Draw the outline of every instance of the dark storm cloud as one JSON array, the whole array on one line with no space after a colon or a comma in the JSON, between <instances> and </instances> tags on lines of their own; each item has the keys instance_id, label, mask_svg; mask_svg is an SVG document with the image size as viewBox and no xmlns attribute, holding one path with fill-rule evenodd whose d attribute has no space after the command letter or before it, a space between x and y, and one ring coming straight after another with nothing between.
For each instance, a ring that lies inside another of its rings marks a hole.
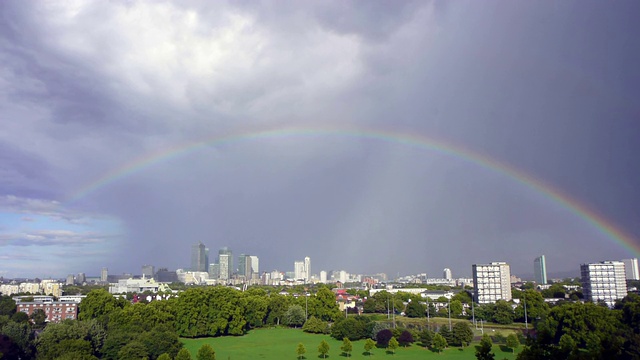
<instances>
[{"instance_id":1,"label":"dark storm cloud","mask_svg":"<svg viewBox=\"0 0 640 360\"><path fill-rule=\"evenodd\" d=\"M497 260L512 261L515 272L528 273L533 257L546 252L550 267L577 268L578 262L630 256L582 219L552 199L506 175L460 158L391 142L358 137L314 136L252 137L196 149L114 177L125 165L203 139L287 127L381 129L442 139L499 160L532 174L593 206L635 236L639 234L635 156L638 151L638 108L634 95L640 91L637 10L635 2L496 3L390 2L95 2L60 3L4 1L0 5L0 119L6 119L0 132L0 209L39 221L18 221L25 229L0 224L3 242L29 244L31 248L82 245L82 254L99 254L111 231L44 226L36 214L76 225L78 221L94 222L101 214L121 220L127 231L124 246L113 246L89 269L63 268L68 272L96 272L104 265L116 271L135 271L142 262L173 268L188 266L190 245L201 240L214 251L223 246L259 256L262 270L290 270L293 261L311 255L315 270L343 269L355 272L438 272L446 266L461 276L469 275L471 263ZM102 185L71 203L64 201L99 179Z\"/></svg>"}]
</instances>

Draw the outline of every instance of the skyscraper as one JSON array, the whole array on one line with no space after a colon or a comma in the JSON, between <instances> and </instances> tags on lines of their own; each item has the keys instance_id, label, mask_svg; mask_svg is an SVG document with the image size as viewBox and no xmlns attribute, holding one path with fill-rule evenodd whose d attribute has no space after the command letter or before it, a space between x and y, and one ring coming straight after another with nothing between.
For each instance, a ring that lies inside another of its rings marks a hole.
<instances>
[{"instance_id":1,"label":"skyscraper","mask_svg":"<svg viewBox=\"0 0 640 360\"><path fill-rule=\"evenodd\" d=\"M310 258L305 256L304 261L305 280L306 283L310 282L311 274L311 269Z\"/></svg>"},{"instance_id":2,"label":"skyscraper","mask_svg":"<svg viewBox=\"0 0 640 360\"><path fill-rule=\"evenodd\" d=\"M474 296L476 301L481 304L493 303L500 299L507 301L512 300L510 278L510 266L504 262L493 262L489 264L473 264L472 267L474 287Z\"/></svg>"},{"instance_id":3,"label":"skyscraper","mask_svg":"<svg viewBox=\"0 0 640 360\"><path fill-rule=\"evenodd\" d=\"M144 277L149 279L154 277L155 273L155 267L152 265L143 265L142 268L142 274Z\"/></svg>"},{"instance_id":4,"label":"skyscraper","mask_svg":"<svg viewBox=\"0 0 640 360\"><path fill-rule=\"evenodd\" d=\"M543 284L541 285L547 284L547 279L546 264L545 255L542 255L534 259L534 278L536 283L539 284Z\"/></svg>"},{"instance_id":5,"label":"skyscraper","mask_svg":"<svg viewBox=\"0 0 640 360\"><path fill-rule=\"evenodd\" d=\"M452 278L452 273L450 269L449 268L445 268L443 271L443 275L444 279L449 280L453 279Z\"/></svg>"},{"instance_id":6,"label":"skyscraper","mask_svg":"<svg viewBox=\"0 0 640 360\"><path fill-rule=\"evenodd\" d=\"M301 280L306 279L306 275L304 269L305 265L303 261L295 261L294 264L294 279L297 280Z\"/></svg>"},{"instance_id":7,"label":"skyscraper","mask_svg":"<svg viewBox=\"0 0 640 360\"><path fill-rule=\"evenodd\" d=\"M628 280L640 280L639 268L638 264L638 260L637 258L633 258L631 259L623 259L622 262L623 262L625 266L625 271L627 281Z\"/></svg>"},{"instance_id":8,"label":"skyscraper","mask_svg":"<svg viewBox=\"0 0 640 360\"><path fill-rule=\"evenodd\" d=\"M192 246L191 263L191 271L195 271L202 272L208 270L208 264L206 264L206 249L205 245L201 242Z\"/></svg>"},{"instance_id":9,"label":"skyscraper","mask_svg":"<svg viewBox=\"0 0 640 360\"><path fill-rule=\"evenodd\" d=\"M220 279L226 280L231 278L235 272L235 269L233 265L233 257L231 249L227 247L222 247L218 253L218 259L219 259L218 263L220 266ZM223 263L224 260L224 265Z\"/></svg>"},{"instance_id":10,"label":"skyscraper","mask_svg":"<svg viewBox=\"0 0 640 360\"><path fill-rule=\"evenodd\" d=\"M583 291L584 296L587 301L599 302L602 301L612 307L616 300L624 298L627 294L625 274L625 264L621 261L603 261L598 263L583 264L580 266Z\"/></svg>"},{"instance_id":11,"label":"skyscraper","mask_svg":"<svg viewBox=\"0 0 640 360\"><path fill-rule=\"evenodd\" d=\"M100 278L101 282L107 282L108 280L108 268L104 267L103 267L101 271L101 275Z\"/></svg>"}]
</instances>

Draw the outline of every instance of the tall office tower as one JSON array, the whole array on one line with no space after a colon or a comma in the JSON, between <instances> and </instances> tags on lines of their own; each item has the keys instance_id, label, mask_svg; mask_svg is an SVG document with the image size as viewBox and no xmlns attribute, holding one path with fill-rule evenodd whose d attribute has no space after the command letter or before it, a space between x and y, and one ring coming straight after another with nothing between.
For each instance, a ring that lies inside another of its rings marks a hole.
<instances>
[{"instance_id":1,"label":"tall office tower","mask_svg":"<svg viewBox=\"0 0 640 360\"><path fill-rule=\"evenodd\" d=\"M322 283L326 283L327 281L327 272L323 270L321 271L320 272L320 282Z\"/></svg>"},{"instance_id":2,"label":"tall office tower","mask_svg":"<svg viewBox=\"0 0 640 360\"><path fill-rule=\"evenodd\" d=\"M155 273L155 267L152 265L143 265L142 268L142 274L144 277L149 279L154 277Z\"/></svg>"},{"instance_id":3,"label":"tall office tower","mask_svg":"<svg viewBox=\"0 0 640 360\"><path fill-rule=\"evenodd\" d=\"M474 296L476 301L481 304L493 303L500 299L507 301L511 301L510 266L504 262L493 262L489 264L473 264L472 267L474 287Z\"/></svg>"},{"instance_id":4,"label":"tall office tower","mask_svg":"<svg viewBox=\"0 0 640 360\"><path fill-rule=\"evenodd\" d=\"M209 266L210 262L209 255L209 248L205 248L205 263L204 261L205 267L204 265L205 270L203 271L208 271Z\"/></svg>"},{"instance_id":5,"label":"tall office tower","mask_svg":"<svg viewBox=\"0 0 640 360\"><path fill-rule=\"evenodd\" d=\"M104 267L103 267L101 271L100 281L103 282L107 282L108 280L108 268Z\"/></svg>"},{"instance_id":6,"label":"tall office tower","mask_svg":"<svg viewBox=\"0 0 640 360\"><path fill-rule=\"evenodd\" d=\"M631 259L623 259L622 262L623 262L625 266L625 271L627 281L628 280L640 280L639 268L638 264L638 260L637 258L633 258Z\"/></svg>"},{"instance_id":7,"label":"tall office tower","mask_svg":"<svg viewBox=\"0 0 640 360\"><path fill-rule=\"evenodd\" d=\"M248 272L247 269L247 263L251 264L250 263L250 256L245 254L240 254L238 257L238 275L246 277Z\"/></svg>"},{"instance_id":8,"label":"tall office tower","mask_svg":"<svg viewBox=\"0 0 640 360\"><path fill-rule=\"evenodd\" d=\"M257 256L253 255L251 257L251 265L252 277L258 278L257 277L259 274L259 259Z\"/></svg>"},{"instance_id":9,"label":"tall office tower","mask_svg":"<svg viewBox=\"0 0 640 360\"><path fill-rule=\"evenodd\" d=\"M81 273L83 272L79 273L78 274L76 278L76 283L81 285L85 283L86 281L86 277L85 273Z\"/></svg>"},{"instance_id":10,"label":"tall office tower","mask_svg":"<svg viewBox=\"0 0 640 360\"><path fill-rule=\"evenodd\" d=\"M450 269L449 268L445 268L443 271L443 275L444 279L449 280L453 279L452 278L452 273Z\"/></svg>"},{"instance_id":11,"label":"tall office tower","mask_svg":"<svg viewBox=\"0 0 640 360\"><path fill-rule=\"evenodd\" d=\"M209 266L208 271L210 280L211 279L219 279L220 277L220 265L216 263L210 263Z\"/></svg>"},{"instance_id":12,"label":"tall office tower","mask_svg":"<svg viewBox=\"0 0 640 360\"><path fill-rule=\"evenodd\" d=\"M227 277L223 279L230 279L233 275L235 273L235 269L233 265L233 255L231 250L227 247L222 247L217 254L219 259L218 263L220 266L220 274L227 274ZM223 265L222 261L223 255L226 255L225 259L226 269L223 269Z\"/></svg>"},{"instance_id":13,"label":"tall office tower","mask_svg":"<svg viewBox=\"0 0 640 360\"><path fill-rule=\"evenodd\" d=\"M197 244L192 245L191 264L191 271L199 271L197 272L207 271L206 256L206 249L205 245L201 242Z\"/></svg>"},{"instance_id":14,"label":"tall office tower","mask_svg":"<svg viewBox=\"0 0 640 360\"><path fill-rule=\"evenodd\" d=\"M534 278L536 283L539 284L543 284L541 285L547 284L547 279L546 264L545 255L542 255L534 259Z\"/></svg>"},{"instance_id":15,"label":"tall office tower","mask_svg":"<svg viewBox=\"0 0 640 360\"><path fill-rule=\"evenodd\" d=\"M67 277L65 285L74 285L74 276L73 274L69 274Z\"/></svg>"},{"instance_id":16,"label":"tall office tower","mask_svg":"<svg viewBox=\"0 0 640 360\"><path fill-rule=\"evenodd\" d=\"M222 280L229 280L231 276L229 269L230 269L230 256L227 254L219 254L219 264L218 262L219 270L219 279Z\"/></svg>"},{"instance_id":17,"label":"tall office tower","mask_svg":"<svg viewBox=\"0 0 640 360\"><path fill-rule=\"evenodd\" d=\"M306 279L306 275L304 269L306 264L302 261L295 261L294 264L294 280L299 280Z\"/></svg>"},{"instance_id":18,"label":"tall office tower","mask_svg":"<svg viewBox=\"0 0 640 360\"><path fill-rule=\"evenodd\" d=\"M624 298L627 294L625 274L625 264L621 261L604 261L597 263L583 264L580 266L583 291L584 296L587 301L598 302L602 301L612 307L616 300Z\"/></svg>"},{"instance_id":19,"label":"tall office tower","mask_svg":"<svg viewBox=\"0 0 640 360\"><path fill-rule=\"evenodd\" d=\"M305 280L306 283L310 282L311 274L311 269L310 258L305 256L304 261Z\"/></svg>"}]
</instances>

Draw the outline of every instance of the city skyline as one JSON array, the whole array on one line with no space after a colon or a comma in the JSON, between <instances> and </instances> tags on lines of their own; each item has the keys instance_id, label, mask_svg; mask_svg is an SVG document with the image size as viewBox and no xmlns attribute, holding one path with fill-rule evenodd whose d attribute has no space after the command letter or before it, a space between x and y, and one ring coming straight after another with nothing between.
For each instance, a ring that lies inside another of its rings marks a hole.
<instances>
[{"instance_id":1,"label":"city skyline","mask_svg":"<svg viewBox=\"0 0 640 360\"><path fill-rule=\"evenodd\" d=\"M268 5L258 2L47 2L0 1L0 84L0 118L5 119L0 136L0 276L65 276L81 272L98 274L103 266L114 274L137 271L143 263L171 269L191 267L191 253L182 250L202 240L211 250L224 244L239 254L256 254L263 269L289 269L295 261L311 255L314 269L348 268L361 273L440 273L447 267L457 276L470 276L469 264L484 264L498 259L510 263L514 274L530 274L533 257L544 253L547 267L555 272L578 272L579 264L640 257L640 191L635 154L640 153L637 95L640 91L640 24L632 14L640 13L640 2L624 0L612 4L594 1L481 3L477 2L396 2L392 3L308 2Z\"/></svg>"}]
</instances>

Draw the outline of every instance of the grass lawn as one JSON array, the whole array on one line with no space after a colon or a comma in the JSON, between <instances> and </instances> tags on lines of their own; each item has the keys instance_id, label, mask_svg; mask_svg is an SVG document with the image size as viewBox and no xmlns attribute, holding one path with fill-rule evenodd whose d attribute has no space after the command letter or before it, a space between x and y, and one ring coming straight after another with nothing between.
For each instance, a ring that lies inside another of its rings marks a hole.
<instances>
[{"instance_id":1,"label":"grass lawn","mask_svg":"<svg viewBox=\"0 0 640 360\"><path fill-rule=\"evenodd\" d=\"M306 349L305 359L317 359L321 358L317 350L319 344L324 339L329 343L330 349L327 359L342 360L347 358L341 355L340 348L343 342L333 339L327 335L308 334L299 329L272 328L254 330L242 337L227 337L192 339L182 339L185 346L191 353L194 359L198 350L202 344L209 343L216 352L216 358L220 360L265 359L281 360L286 359L297 360L296 349L298 343L303 343ZM475 350L473 345L463 350L459 348L451 347L438 354L416 345L410 347L397 349L395 355L386 353L385 349L373 348L371 357L364 355L364 340L353 342L353 351L349 359L412 359L475 359ZM493 350L496 355L496 360L507 359L515 359L515 355L506 348L502 349L495 344Z\"/></svg>"}]
</instances>

